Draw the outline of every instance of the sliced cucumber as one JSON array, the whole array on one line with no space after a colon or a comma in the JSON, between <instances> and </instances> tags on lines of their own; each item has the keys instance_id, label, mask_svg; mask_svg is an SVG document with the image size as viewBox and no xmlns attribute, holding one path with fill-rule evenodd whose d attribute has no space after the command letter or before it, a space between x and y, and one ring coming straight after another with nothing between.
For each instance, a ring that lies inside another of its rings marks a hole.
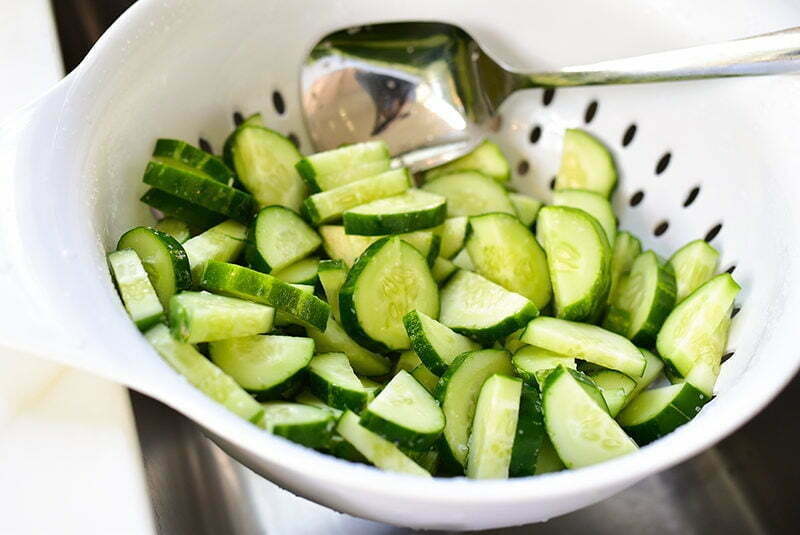
<instances>
[{"instance_id":1,"label":"sliced cucumber","mask_svg":"<svg viewBox=\"0 0 800 535\"><path fill-rule=\"evenodd\" d=\"M603 326L607 329L627 337L636 345L644 347L653 347L659 330L675 304L676 286L672 267L662 262L653 251L646 251L638 256L632 265L630 273L621 279L616 296L611 302L604 321Z\"/></svg>"},{"instance_id":2,"label":"sliced cucumber","mask_svg":"<svg viewBox=\"0 0 800 535\"><path fill-rule=\"evenodd\" d=\"M452 262L457 268L465 270L474 272L476 268L470 257L469 252L465 247L453 258Z\"/></svg>"},{"instance_id":3,"label":"sliced cucumber","mask_svg":"<svg viewBox=\"0 0 800 535\"><path fill-rule=\"evenodd\" d=\"M206 292L182 292L171 297L169 312L169 323L172 334L176 339L193 344L266 333L272 329L275 310L271 307L235 298L216 295Z\"/></svg>"},{"instance_id":4,"label":"sliced cucumber","mask_svg":"<svg viewBox=\"0 0 800 535\"><path fill-rule=\"evenodd\" d=\"M529 385L534 387L541 388L548 374L560 365L572 369L577 369L575 358L562 355L539 347L528 345L524 345L515 352L512 359L512 363L518 375Z\"/></svg>"},{"instance_id":5,"label":"sliced cucumber","mask_svg":"<svg viewBox=\"0 0 800 535\"><path fill-rule=\"evenodd\" d=\"M468 338L455 332L424 313L414 309L403 317L403 322L410 341L411 347L416 353L427 368L435 374L440 375L446 372L449 366L457 356L465 352L477 350L480 346Z\"/></svg>"},{"instance_id":6,"label":"sliced cucumber","mask_svg":"<svg viewBox=\"0 0 800 535\"><path fill-rule=\"evenodd\" d=\"M205 229L217 224L226 219L224 215L180 198L155 188L151 188L139 199L144 203L158 210L167 216L183 221L195 228L201 229Z\"/></svg>"},{"instance_id":7,"label":"sliced cucumber","mask_svg":"<svg viewBox=\"0 0 800 535\"><path fill-rule=\"evenodd\" d=\"M134 250L121 250L113 252L108 255L108 260L112 274L124 306L129 315L140 330L146 330L163 319L164 309L141 261Z\"/></svg>"},{"instance_id":8,"label":"sliced cucumber","mask_svg":"<svg viewBox=\"0 0 800 535\"><path fill-rule=\"evenodd\" d=\"M547 305L551 298L552 292L547 260L544 252L528 228L517 218L511 215L494 213L470 217L468 235L465 246L477 273L511 291L524 296L540 309Z\"/></svg>"},{"instance_id":9,"label":"sliced cucumber","mask_svg":"<svg viewBox=\"0 0 800 535\"><path fill-rule=\"evenodd\" d=\"M307 198L304 203L304 209L310 220L316 225L340 218L345 211L376 200L402 194L412 186L411 177L406 169L395 169L341 186L334 189L314 194Z\"/></svg>"},{"instance_id":10,"label":"sliced cucumber","mask_svg":"<svg viewBox=\"0 0 800 535\"><path fill-rule=\"evenodd\" d=\"M343 226L323 225L318 229L323 241L323 245L327 254L332 258L341 260L348 266L352 266L356 260L370 245L383 238L382 236L365 236L346 234ZM398 235L402 239L417 249L426 259L429 265L433 263L439 252L440 236L433 230L424 230Z\"/></svg>"},{"instance_id":11,"label":"sliced cucumber","mask_svg":"<svg viewBox=\"0 0 800 535\"><path fill-rule=\"evenodd\" d=\"M144 174L143 181L147 184L190 203L199 205L213 212L218 213L242 223L249 223L255 210L255 201L251 195L215 180L206 174L175 160L160 158L149 162Z\"/></svg>"},{"instance_id":12,"label":"sliced cucumber","mask_svg":"<svg viewBox=\"0 0 800 535\"><path fill-rule=\"evenodd\" d=\"M404 370L410 373L420 365L424 366L419 357L413 350L401 352L396 361L392 374L394 375L398 373L402 370Z\"/></svg>"},{"instance_id":13,"label":"sliced cucumber","mask_svg":"<svg viewBox=\"0 0 800 535\"><path fill-rule=\"evenodd\" d=\"M507 183L510 177L510 165L497 144L489 140L485 140L476 148L468 154L450 162L425 172L425 180L429 181L437 177L463 171L478 171L493 179L501 184Z\"/></svg>"},{"instance_id":14,"label":"sliced cucumber","mask_svg":"<svg viewBox=\"0 0 800 535\"><path fill-rule=\"evenodd\" d=\"M397 472L426 477L430 477L430 473L416 463L406 455L395 445L360 425L359 416L349 410L342 415L335 430L367 459L378 468L391 472Z\"/></svg>"},{"instance_id":15,"label":"sliced cucumber","mask_svg":"<svg viewBox=\"0 0 800 535\"><path fill-rule=\"evenodd\" d=\"M350 365L347 356L343 353L326 353L314 356L308 366L309 375L308 382L310 392L330 406L342 410L351 410L359 412L365 407L368 401L368 393Z\"/></svg>"},{"instance_id":16,"label":"sliced cucumber","mask_svg":"<svg viewBox=\"0 0 800 535\"><path fill-rule=\"evenodd\" d=\"M193 283L198 284L208 261L213 260L224 262L233 262L238 258L245 246L247 229L244 225L232 220L227 220L186 241L183 245L187 255L192 272Z\"/></svg>"},{"instance_id":17,"label":"sliced cucumber","mask_svg":"<svg viewBox=\"0 0 800 535\"><path fill-rule=\"evenodd\" d=\"M431 267L431 273L434 279L438 284L442 284L448 280L459 268L451 261L438 256Z\"/></svg>"},{"instance_id":18,"label":"sliced cucumber","mask_svg":"<svg viewBox=\"0 0 800 535\"><path fill-rule=\"evenodd\" d=\"M537 459L535 475L560 471L566 468L557 453L548 436L545 434Z\"/></svg>"},{"instance_id":19,"label":"sliced cucumber","mask_svg":"<svg viewBox=\"0 0 800 535\"><path fill-rule=\"evenodd\" d=\"M282 269L304 258L318 249L321 244L321 239L313 229L306 224L298 214L283 206L274 205L263 208L257 215L248 232L248 243L245 253L248 264L254 269L268 273L272 271Z\"/></svg>"},{"instance_id":20,"label":"sliced cucumber","mask_svg":"<svg viewBox=\"0 0 800 535\"><path fill-rule=\"evenodd\" d=\"M233 171L219 158L213 155L182 141L174 139L162 139L157 140L153 153L153 157L160 157L167 158L179 161L206 174L212 178L220 182L228 185L232 185L235 177Z\"/></svg>"},{"instance_id":21,"label":"sliced cucumber","mask_svg":"<svg viewBox=\"0 0 800 535\"><path fill-rule=\"evenodd\" d=\"M423 364L419 364L410 372L411 376L419 382L429 393L434 394L440 378L439 376L434 374Z\"/></svg>"},{"instance_id":22,"label":"sliced cucumber","mask_svg":"<svg viewBox=\"0 0 800 535\"><path fill-rule=\"evenodd\" d=\"M664 362L655 354L645 349L640 349L645 358L646 362L645 371L641 377L633 377L634 381L636 381L636 386L628 398L628 402L633 399L659 377L664 369Z\"/></svg>"},{"instance_id":23,"label":"sliced cucumber","mask_svg":"<svg viewBox=\"0 0 800 535\"><path fill-rule=\"evenodd\" d=\"M309 257L296 262L279 270L275 270L271 274L277 278L291 284L315 285L318 279L318 270L320 262L319 258L313 257Z\"/></svg>"},{"instance_id":24,"label":"sliced cucumber","mask_svg":"<svg viewBox=\"0 0 800 535\"><path fill-rule=\"evenodd\" d=\"M632 377L642 377L646 365L646 361L640 350L624 337L596 326L547 317L539 317L530 322L522 336L522 341L560 354L587 361L609 369L614 369Z\"/></svg>"},{"instance_id":25,"label":"sliced cucumber","mask_svg":"<svg viewBox=\"0 0 800 535\"><path fill-rule=\"evenodd\" d=\"M441 292L441 310L439 321L453 330L469 337L481 343L491 343L504 337L523 326L538 315L538 310L534 304L521 295L511 292L479 275L462 269L452 276Z\"/></svg>"},{"instance_id":26,"label":"sliced cucumber","mask_svg":"<svg viewBox=\"0 0 800 535\"><path fill-rule=\"evenodd\" d=\"M465 216L447 218L444 222L441 238L441 245L439 255L444 258L449 259L453 258L463 247L469 219Z\"/></svg>"},{"instance_id":27,"label":"sliced cucumber","mask_svg":"<svg viewBox=\"0 0 800 535\"><path fill-rule=\"evenodd\" d=\"M312 192L317 192L331 190L348 184L389 170L391 161L388 146L382 141L375 141L355 144L315 154L301 159L296 165L297 170L306 181Z\"/></svg>"},{"instance_id":28,"label":"sliced cucumber","mask_svg":"<svg viewBox=\"0 0 800 535\"><path fill-rule=\"evenodd\" d=\"M622 231L617 233L613 243L611 265L611 282L609 294L609 303L613 301L618 290L619 282L623 276L629 273L634 261L641 252L641 245L639 240L627 231Z\"/></svg>"},{"instance_id":29,"label":"sliced cucumber","mask_svg":"<svg viewBox=\"0 0 800 535\"><path fill-rule=\"evenodd\" d=\"M306 324L322 329L326 328L330 309L329 305L312 294L307 293L270 275L261 273L241 266L212 260L207 264L201 280L201 286L210 291L271 306Z\"/></svg>"},{"instance_id":30,"label":"sliced cucumber","mask_svg":"<svg viewBox=\"0 0 800 535\"><path fill-rule=\"evenodd\" d=\"M509 197L517 216L524 225L529 228L532 227L536 220L539 211L544 204L539 200L529 196L517 193L510 193Z\"/></svg>"},{"instance_id":31,"label":"sliced cucumber","mask_svg":"<svg viewBox=\"0 0 800 535\"><path fill-rule=\"evenodd\" d=\"M560 458L568 468L577 468L602 462L638 450L635 442L631 440L607 412L587 392L577 378L577 372L560 366L547 377L543 389L542 399L547 432Z\"/></svg>"},{"instance_id":32,"label":"sliced cucumber","mask_svg":"<svg viewBox=\"0 0 800 535\"><path fill-rule=\"evenodd\" d=\"M415 309L434 317L439 314L439 296L438 287L430 273L426 260L414 247L397 237L386 237L373 244L359 258L349 273L339 295L339 303L342 325L347 333L362 346L375 351L406 349L410 343L402 322L403 315Z\"/></svg>"},{"instance_id":33,"label":"sliced cucumber","mask_svg":"<svg viewBox=\"0 0 800 535\"><path fill-rule=\"evenodd\" d=\"M489 177L478 172L472 171L464 171L442 176L422 186L423 190L447 197L447 210L450 217L479 215L484 213L501 212L515 215L514 208L504 187Z\"/></svg>"},{"instance_id":34,"label":"sliced cucumber","mask_svg":"<svg viewBox=\"0 0 800 535\"><path fill-rule=\"evenodd\" d=\"M170 217L166 217L158 222L157 223L154 228L171 236L180 243L183 243L189 239L191 235L191 232L188 224L184 221Z\"/></svg>"},{"instance_id":35,"label":"sliced cucumber","mask_svg":"<svg viewBox=\"0 0 800 535\"><path fill-rule=\"evenodd\" d=\"M173 238L167 234L149 227L135 227L121 236L117 245L117 250L123 250L130 249L137 254L163 307L167 308L171 297L176 293L188 288L191 283L191 275L189 261L183 247Z\"/></svg>"},{"instance_id":36,"label":"sliced cucumber","mask_svg":"<svg viewBox=\"0 0 800 535\"><path fill-rule=\"evenodd\" d=\"M387 358L367 350L356 343L333 318L329 318L325 332L312 327L307 328L308 335L315 341L317 352L340 352L346 354L354 370L361 375L374 376L384 375L390 371L390 363Z\"/></svg>"},{"instance_id":37,"label":"sliced cucumber","mask_svg":"<svg viewBox=\"0 0 800 535\"><path fill-rule=\"evenodd\" d=\"M338 298L340 290L346 279L348 271L347 265L341 260L324 260L320 262L318 269L318 276L326 296L327 300L331 307L331 314L336 321L340 321L339 310L339 300Z\"/></svg>"},{"instance_id":38,"label":"sliced cucumber","mask_svg":"<svg viewBox=\"0 0 800 535\"><path fill-rule=\"evenodd\" d=\"M466 473L467 477L475 479L508 479L513 447L515 442L522 383L519 379L495 374L488 378L482 385L477 402L469 440Z\"/></svg>"},{"instance_id":39,"label":"sliced cucumber","mask_svg":"<svg viewBox=\"0 0 800 535\"><path fill-rule=\"evenodd\" d=\"M589 374L589 376L601 393L607 405L609 414L614 418L631 398L637 384L635 380L620 372L613 370L601 370L594 373Z\"/></svg>"},{"instance_id":40,"label":"sliced cucumber","mask_svg":"<svg viewBox=\"0 0 800 535\"><path fill-rule=\"evenodd\" d=\"M719 260L719 254L706 240L695 240L685 245L680 249L668 260L674 271L677 290L676 299L679 303L695 290L713 277L717 269Z\"/></svg>"},{"instance_id":41,"label":"sliced cucumber","mask_svg":"<svg viewBox=\"0 0 800 535\"><path fill-rule=\"evenodd\" d=\"M263 404L264 412L262 426L269 432L310 448L320 449L326 447L330 442L331 434L336 421L331 413L323 409L298 403L282 402L269 402Z\"/></svg>"},{"instance_id":42,"label":"sliced cucumber","mask_svg":"<svg viewBox=\"0 0 800 535\"><path fill-rule=\"evenodd\" d=\"M615 242L617 222L610 202L607 197L593 191L577 189L565 189L554 192L553 196L553 204L570 207L582 210L595 218L604 230L610 245Z\"/></svg>"},{"instance_id":43,"label":"sliced cucumber","mask_svg":"<svg viewBox=\"0 0 800 535\"><path fill-rule=\"evenodd\" d=\"M539 455L546 437L546 432L544 424L544 418L539 391L535 388L523 384L519 404L519 411L509 467L509 477L522 477L536 474L539 463Z\"/></svg>"},{"instance_id":44,"label":"sliced cucumber","mask_svg":"<svg viewBox=\"0 0 800 535\"><path fill-rule=\"evenodd\" d=\"M422 385L406 371L400 371L382 390L361 415L360 424L371 431L400 446L418 450L428 447L439 437L444 427L444 416L438 403Z\"/></svg>"},{"instance_id":45,"label":"sliced cucumber","mask_svg":"<svg viewBox=\"0 0 800 535\"><path fill-rule=\"evenodd\" d=\"M367 403L371 403L384 387L384 385L369 378L364 377L360 377L359 379L363 387L367 393Z\"/></svg>"},{"instance_id":46,"label":"sliced cucumber","mask_svg":"<svg viewBox=\"0 0 800 535\"><path fill-rule=\"evenodd\" d=\"M210 355L213 362L239 384L258 398L263 400L290 397L298 393L304 382L306 368L310 363L314 350L314 341L308 338L272 335L255 335L216 341L209 344Z\"/></svg>"},{"instance_id":47,"label":"sliced cucumber","mask_svg":"<svg viewBox=\"0 0 800 535\"><path fill-rule=\"evenodd\" d=\"M691 383L707 396L711 396L727 341L730 322L730 312L740 287L729 274L725 273L713 278L701 286L675 308L666 319L658 335L657 342L658 352L669 367L683 377L687 377L695 366L699 366Z\"/></svg>"},{"instance_id":48,"label":"sliced cucumber","mask_svg":"<svg viewBox=\"0 0 800 535\"><path fill-rule=\"evenodd\" d=\"M252 193L259 206L281 205L298 211L307 192L305 183L295 169L295 164L301 160L302 156L290 140L276 132L261 126L249 125L238 128L235 132L230 147L233 166L239 179L246 189Z\"/></svg>"},{"instance_id":49,"label":"sliced cucumber","mask_svg":"<svg viewBox=\"0 0 800 535\"><path fill-rule=\"evenodd\" d=\"M437 386L436 396L440 400L445 417L444 440L444 447L450 456L462 466L466 466L468 447L468 441L481 386L490 377L495 374L513 375L513 370L508 352L502 350L488 349L463 354L454 361Z\"/></svg>"},{"instance_id":50,"label":"sliced cucumber","mask_svg":"<svg viewBox=\"0 0 800 535\"><path fill-rule=\"evenodd\" d=\"M148 331L145 336L148 341L169 365L188 380L195 387L234 413L247 420L254 423L260 422L263 412L261 405L229 376L223 372L200 353L191 345L174 339L165 325L159 324Z\"/></svg>"},{"instance_id":51,"label":"sliced cucumber","mask_svg":"<svg viewBox=\"0 0 800 535\"><path fill-rule=\"evenodd\" d=\"M406 233L437 226L443 223L447 214L446 199L442 196L416 189L411 189L402 194L376 200L345 211L342 217L346 233L360 235L379 235Z\"/></svg>"},{"instance_id":52,"label":"sliced cucumber","mask_svg":"<svg viewBox=\"0 0 800 535\"><path fill-rule=\"evenodd\" d=\"M223 159L230 169L234 169L235 168L233 160L233 145L237 132L241 129L250 126L257 126L264 127L265 125L261 113L253 113L245 118L228 136L225 141L223 147Z\"/></svg>"},{"instance_id":53,"label":"sliced cucumber","mask_svg":"<svg viewBox=\"0 0 800 535\"><path fill-rule=\"evenodd\" d=\"M295 402L317 408L325 411L332 415L337 419L342 415L343 411L330 406L312 394L306 389L295 397Z\"/></svg>"},{"instance_id":54,"label":"sliced cucumber","mask_svg":"<svg viewBox=\"0 0 800 535\"><path fill-rule=\"evenodd\" d=\"M608 198L617 184L618 175L614 160L610 152L604 144L586 131L574 128L566 130L563 142L563 149L560 168L557 175L555 186L556 190L567 189L583 189L596 192Z\"/></svg>"},{"instance_id":55,"label":"sliced cucumber","mask_svg":"<svg viewBox=\"0 0 800 535\"><path fill-rule=\"evenodd\" d=\"M522 347L528 344L526 344L520 340L520 338L525 329L523 327L513 332L506 337L502 344L504 348L512 354Z\"/></svg>"},{"instance_id":56,"label":"sliced cucumber","mask_svg":"<svg viewBox=\"0 0 800 535\"><path fill-rule=\"evenodd\" d=\"M611 251L604 232L597 221L582 210L561 206L548 206L541 209L537 221L537 234L546 252L553 289L556 313L559 318L577 321L596 321L605 308L610 286Z\"/></svg>"},{"instance_id":57,"label":"sliced cucumber","mask_svg":"<svg viewBox=\"0 0 800 535\"><path fill-rule=\"evenodd\" d=\"M710 398L689 383L682 383L663 387L651 389L641 393L619 414L618 421L625 431L641 446L648 444L670 433L693 418Z\"/></svg>"},{"instance_id":58,"label":"sliced cucumber","mask_svg":"<svg viewBox=\"0 0 800 535\"><path fill-rule=\"evenodd\" d=\"M299 326L305 328L311 327L308 324L301 321L289 314L285 312L278 310L275 316L275 327L285 327L290 325ZM299 290L306 295L314 295L314 286L310 285L291 283L287 283L291 286Z\"/></svg>"}]
</instances>

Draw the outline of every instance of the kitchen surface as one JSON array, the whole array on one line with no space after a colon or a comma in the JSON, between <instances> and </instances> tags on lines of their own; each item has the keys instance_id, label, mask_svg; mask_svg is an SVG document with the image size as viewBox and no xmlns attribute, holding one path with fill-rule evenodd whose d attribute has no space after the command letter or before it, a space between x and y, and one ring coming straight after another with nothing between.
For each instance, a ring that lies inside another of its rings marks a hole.
<instances>
[{"instance_id":1,"label":"kitchen surface","mask_svg":"<svg viewBox=\"0 0 800 535\"><path fill-rule=\"evenodd\" d=\"M22 362L16 355L1 355L0 385L5 384L12 371L40 378L25 399L6 400L0 409L0 444L0 497L15 492L13 480L23 481L14 509L2 513L9 521L0 520L0 533L26 533L24 518L36 511L43 517L32 523L36 532L84 532L181 534L398 534L410 531L343 515L289 494L232 460L202 434L195 424L166 406L143 395L78 372L37 361ZM485 532L490 533L598 533L702 534L711 533L775 534L800 532L800 511L794 497L800 496L800 462L796 453L800 436L795 409L800 406L800 385L796 379L756 418L714 448L670 470L654 476L597 505L537 525ZM131 2L116 0L52 0L52 4L30 1L32 8L22 10L30 27L51 40L52 47L36 51L47 71L25 73L32 82L23 90L33 96L55 81L60 73L60 59L66 74L79 63L94 42ZM27 472L35 470L41 455L74 465L53 470L51 478L36 481L47 486L46 497L62 496L66 506L60 507L35 502L34 486L23 483ZM70 459L63 452L74 450L91 435L96 454L87 449ZM0 21L0 42L7 48L22 44L3 40L3 32L11 33L8 18ZM0 0L0 14L11 13L11 0ZM78 413L83 417L79 433L69 423ZM84 418L89 405L95 407L94 420ZM1 65L0 76L8 80L8 65ZM9 456L25 456L19 462L9 463ZM17 437L13 444L7 436L12 429ZM26 444L42 444L39 448L27 448Z\"/></svg>"}]
</instances>

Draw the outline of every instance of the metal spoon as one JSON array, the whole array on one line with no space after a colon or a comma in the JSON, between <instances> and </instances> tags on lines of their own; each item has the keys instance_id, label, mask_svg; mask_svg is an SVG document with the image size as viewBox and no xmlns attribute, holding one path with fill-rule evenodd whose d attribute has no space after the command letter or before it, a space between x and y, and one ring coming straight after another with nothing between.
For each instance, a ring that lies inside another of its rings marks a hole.
<instances>
[{"instance_id":1,"label":"metal spoon","mask_svg":"<svg viewBox=\"0 0 800 535\"><path fill-rule=\"evenodd\" d=\"M800 70L800 27L738 40L591 64L566 67L556 71L516 72L486 54L470 35L457 26L435 22L406 22L378 24L342 30L327 35L312 49L301 73L302 108L306 124L315 150L328 150L344 144L379 139L385 140L400 163L416 171L439 165L467 153L481 141L495 120L498 107L514 91L527 88L637 83L785 73Z\"/></svg>"}]
</instances>

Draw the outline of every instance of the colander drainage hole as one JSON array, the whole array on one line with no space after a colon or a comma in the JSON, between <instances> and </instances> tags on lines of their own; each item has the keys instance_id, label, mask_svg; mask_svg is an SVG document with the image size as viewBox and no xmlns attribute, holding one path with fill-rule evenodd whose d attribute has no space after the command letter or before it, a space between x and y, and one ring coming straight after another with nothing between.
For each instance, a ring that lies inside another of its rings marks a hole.
<instances>
[{"instance_id":1,"label":"colander drainage hole","mask_svg":"<svg viewBox=\"0 0 800 535\"><path fill-rule=\"evenodd\" d=\"M722 228L722 224L718 223L713 227L709 230L704 239L705 239L706 243L711 241L718 235Z\"/></svg>"},{"instance_id":2,"label":"colander drainage hole","mask_svg":"<svg viewBox=\"0 0 800 535\"><path fill-rule=\"evenodd\" d=\"M627 147L633 140L637 130L636 124L634 123L629 126L625 131L622 140L622 146Z\"/></svg>"},{"instance_id":3,"label":"colander drainage hole","mask_svg":"<svg viewBox=\"0 0 800 535\"><path fill-rule=\"evenodd\" d=\"M550 190L555 190L555 185L557 177L555 176L553 176L550 181L549 186Z\"/></svg>"},{"instance_id":4,"label":"colander drainage hole","mask_svg":"<svg viewBox=\"0 0 800 535\"><path fill-rule=\"evenodd\" d=\"M532 129L530 133L529 138L530 143L534 144L537 143L541 136L542 130L540 126L541 125L537 125L532 128Z\"/></svg>"},{"instance_id":5,"label":"colander drainage hole","mask_svg":"<svg viewBox=\"0 0 800 535\"><path fill-rule=\"evenodd\" d=\"M736 268L736 264L733 264L724 271L727 272L725 273L732 274Z\"/></svg>"},{"instance_id":6,"label":"colander drainage hole","mask_svg":"<svg viewBox=\"0 0 800 535\"><path fill-rule=\"evenodd\" d=\"M272 94L272 102L276 112L280 115L284 114L286 110L285 102L283 97L280 91L275 90Z\"/></svg>"},{"instance_id":7,"label":"colander drainage hole","mask_svg":"<svg viewBox=\"0 0 800 535\"><path fill-rule=\"evenodd\" d=\"M555 89L553 88L548 88L543 92L542 101L544 106L548 106L553 100L555 95Z\"/></svg>"},{"instance_id":8,"label":"colander drainage hole","mask_svg":"<svg viewBox=\"0 0 800 535\"><path fill-rule=\"evenodd\" d=\"M584 122L587 124L591 123L595 116L598 108L598 101L594 100L590 102L585 111L584 118Z\"/></svg>"},{"instance_id":9,"label":"colander drainage hole","mask_svg":"<svg viewBox=\"0 0 800 535\"><path fill-rule=\"evenodd\" d=\"M664 234L668 229L670 224L666 220L661 222L655 227L654 231L653 231L655 236L660 236Z\"/></svg>"},{"instance_id":10,"label":"colander drainage hole","mask_svg":"<svg viewBox=\"0 0 800 535\"><path fill-rule=\"evenodd\" d=\"M199 147L204 151L213 154L213 150L211 145L205 138L201 137L199 137L198 142Z\"/></svg>"},{"instance_id":11,"label":"colander drainage hole","mask_svg":"<svg viewBox=\"0 0 800 535\"><path fill-rule=\"evenodd\" d=\"M528 161L523 159L518 163L517 167L517 171L518 175L523 176L529 171L530 167L530 165Z\"/></svg>"},{"instance_id":12,"label":"colander drainage hole","mask_svg":"<svg viewBox=\"0 0 800 535\"><path fill-rule=\"evenodd\" d=\"M233 121L235 125L236 126L237 126L241 125L244 120L244 118L241 112L237 111L236 110L233 114Z\"/></svg>"},{"instance_id":13,"label":"colander drainage hole","mask_svg":"<svg viewBox=\"0 0 800 535\"><path fill-rule=\"evenodd\" d=\"M721 361L724 362L733 356L735 352L733 351L726 353L722 356Z\"/></svg>"},{"instance_id":14,"label":"colander drainage hole","mask_svg":"<svg viewBox=\"0 0 800 535\"><path fill-rule=\"evenodd\" d=\"M671 158L671 152L667 152L661 156L661 157L658 161L655 170L655 174L658 175L662 174L667 168L670 162Z\"/></svg>"},{"instance_id":15,"label":"colander drainage hole","mask_svg":"<svg viewBox=\"0 0 800 535\"><path fill-rule=\"evenodd\" d=\"M683 206L685 208L689 207L696 199L700 191L700 186L695 186L689 193L684 201Z\"/></svg>"},{"instance_id":16,"label":"colander drainage hole","mask_svg":"<svg viewBox=\"0 0 800 535\"><path fill-rule=\"evenodd\" d=\"M632 207L635 207L641 203L644 198L645 193L641 190L639 190L632 195L629 201L629 205Z\"/></svg>"},{"instance_id":17,"label":"colander drainage hole","mask_svg":"<svg viewBox=\"0 0 800 535\"><path fill-rule=\"evenodd\" d=\"M300 141L297 135L291 132L289 133L285 136L289 139L298 150L300 149Z\"/></svg>"},{"instance_id":18,"label":"colander drainage hole","mask_svg":"<svg viewBox=\"0 0 800 535\"><path fill-rule=\"evenodd\" d=\"M741 308L742 307L734 307L731 311L731 316L729 317L733 318L740 312Z\"/></svg>"}]
</instances>

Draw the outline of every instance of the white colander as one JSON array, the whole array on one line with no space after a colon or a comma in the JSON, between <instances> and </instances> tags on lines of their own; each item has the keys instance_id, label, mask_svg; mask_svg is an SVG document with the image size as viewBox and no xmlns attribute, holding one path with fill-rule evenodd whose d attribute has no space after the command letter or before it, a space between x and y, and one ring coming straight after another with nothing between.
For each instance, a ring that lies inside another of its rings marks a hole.
<instances>
[{"instance_id":1,"label":"white colander","mask_svg":"<svg viewBox=\"0 0 800 535\"><path fill-rule=\"evenodd\" d=\"M614 200L623 228L632 230L657 252L667 255L689 239L708 236L743 287L730 340L731 357L724 363L717 396L693 422L634 454L589 468L508 481L429 480L390 474L335 459L269 435L226 411L177 376L150 348L124 313L109 277L104 254L130 226L151 222L147 208L136 200L145 189L140 178L156 137L205 138L217 151L233 125L232 113L262 111L270 127L298 136L303 150L310 150L298 109L298 65L315 41L330 30L368 22L417 19L440 20L461 25L495 55L518 65L579 63L749 35L800 24L800 6L775 1L719 0L702 2L562 0L558 2L405 0L401 2L310 0L173 1L141 0L107 32L76 72L0 131L0 338L4 346L87 369L160 399L202 424L216 441L244 464L299 495L355 515L413 527L478 529L544 520L603 499L650 474L685 460L729 434L764 406L794 374L800 361L795 339L800 311L800 157L796 132L800 110L800 79L788 77L561 90L549 95L537 90L516 94L502 109L502 126L495 136L511 158L517 187L547 198L565 126L584 126L610 144L623 173Z\"/></svg>"}]
</instances>

